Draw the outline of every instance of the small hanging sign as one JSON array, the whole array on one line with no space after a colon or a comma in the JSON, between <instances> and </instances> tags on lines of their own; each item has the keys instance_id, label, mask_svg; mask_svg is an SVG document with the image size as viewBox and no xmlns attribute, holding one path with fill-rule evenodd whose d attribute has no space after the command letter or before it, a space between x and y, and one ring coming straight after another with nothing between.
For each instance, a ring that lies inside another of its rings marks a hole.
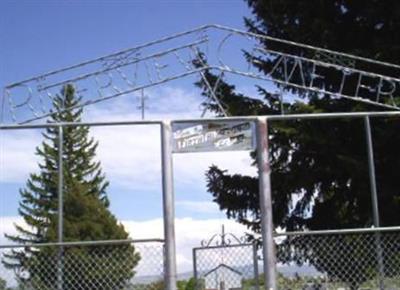
<instances>
[{"instance_id":1,"label":"small hanging sign","mask_svg":"<svg viewBox=\"0 0 400 290\"><path fill-rule=\"evenodd\" d=\"M211 122L199 124L197 123L181 123L173 125L173 153L179 153L201 152L224 151L233 151L254 150L255 146L254 133L254 123L249 121L229 121L225 122Z\"/></svg>"}]
</instances>

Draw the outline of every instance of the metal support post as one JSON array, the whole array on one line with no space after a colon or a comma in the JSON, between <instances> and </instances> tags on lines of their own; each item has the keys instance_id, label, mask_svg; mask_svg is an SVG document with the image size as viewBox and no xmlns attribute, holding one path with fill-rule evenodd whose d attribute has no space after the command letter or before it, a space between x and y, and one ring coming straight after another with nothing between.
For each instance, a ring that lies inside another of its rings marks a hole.
<instances>
[{"instance_id":1,"label":"metal support post","mask_svg":"<svg viewBox=\"0 0 400 290\"><path fill-rule=\"evenodd\" d=\"M194 248L192 249L193 263L193 275L195 283L195 290L201 289L200 288L200 281L198 281L197 264L196 249Z\"/></svg>"},{"instance_id":2,"label":"metal support post","mask_svg":"<svg viewBox=\"0 0 400 290\"><path fill-rule=\"evenodd\" d=\"M63 242L63 127L59 125L58 130L58 242L61 243ZM63 290L63 250L62 246L59 246L58 251L58 266L57 273L58 271L57 280L57 290Z\"/></svg>"},{"instance_id":3,"label":"metal support post","mask_svg":"<svg viewBox=\"0 0 400 290\"><path fill-rule=\"evenodd\" d=\"M371 129L369 116L365 116L364 121L366 133L368 158L369 174L371 193L372 204L373 216L374 225L375 227L379 227L380 225L380 221L378 203L377 191L374 160L373 147Z\"/></svg>"},{"instance_id":4,"label":"metal support post","mask_svg":"<svg viewBox=\"0 0 400 290\"><path fill-rule=\"evenodd\" d=\"M268 136L267 119L264 117L259 117L256 122L257 128L256 132L257 144L257 156L259 180L260 207L261 213L262 242L263 250L264 271L265 285L266 290L276 290L276 265L275 248L273 236L274 228L272 216L272 206L271 187L270 172L271 172L269 159L268 142Z\"/></svg>"},{"instance_id":5,"label":"metal support post","mask_svg":"<svg viewBox=\"0 0 400 290\"><path fill-rule=\"evenodd\" d=\"M366 135L367 147L368 157L369 175L371 191L371 195L373 216L374 227L380 227L380 221L379 212L377 191L375 171L373 148L371 129L369 116L365 116L364 120ZM384 269L383 256L381 244L380 232L375 232L375 244L378 263L379 284L379 288L382 290L384 289Z\"/></svg>"},{"instance_id":6,"label":"metal support post","mask_svg":"<svg viewBox=\"0 0 400 290\"><path fill-rule=\"evenodd\" d=\"M255 242L254 241L252 246L253 248L253 258L254 268L255 288L256 290L260 290L259 283L259 279L258 262L258 258L257 243Z\"/></svg>"},{"instance_id":7,"label":"metal support post","mask_svg":"<svg viewBox=\"0 0 400 290\"><path fill-rule=\"evenodd\" d=\"M174 192L173 189L173 174L172 151L172 134L171 123L168 121L163 121L161 125L161 143L162 175L163 205L165 249L165 274L164 272L165 280L166 290L176 290L176 281L177 277L176 262L175 226Z\"/></svg>"}]
</instances>

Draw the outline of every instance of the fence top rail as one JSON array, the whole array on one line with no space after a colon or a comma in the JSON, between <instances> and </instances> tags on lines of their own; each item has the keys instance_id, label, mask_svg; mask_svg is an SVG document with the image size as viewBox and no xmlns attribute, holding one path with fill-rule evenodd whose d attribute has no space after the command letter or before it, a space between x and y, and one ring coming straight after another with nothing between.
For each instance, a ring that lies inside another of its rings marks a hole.
<instances>
[{"instance_id":1,"label":"fence top rail","mask_svg":"<svg viewBox=\"0 0 400 290\"><path fill-rule=\"evenodd\" d=\"M231 248L246 247L250 247L254 246L254 243L248 242L249 243L235 244L218 245L214 246L206 246L194 247L193 249L194 251L201 250L205 250L220 249Z\"/></svg>"},{"instance_id":2,"label":"fence top rail","mask_svg":"<svg viewBox=\"0 0 400 290\"><path fill-rule=\"evenodd\" d=\"M328 230L306 231L301 231L289 232L275 233L273 237L297 236L316 235L324 235L343 234L347 234L368 233L374 233L389 232L400 231L400 226L395 226L393 227L375 227L367 228L345 229Z\"/></svg>"},{"instance_id":3,"label":"fence top rail","mask_svg":"<svg viewBox=\"0 0 400 290\"><path fill-rule=\"evenodd\" d=\"M82 126L117 126L140 125L160 125L164 123L202 123L215 122L238 121L255 121L261 118L266 118L268 121L283 120L319 119L351 118L372 117L393 117L400 116L400 111L389 111L387 112L360 112L338 113L324 113L304 114L282 115L245 116L233 117L198 118L194 119L159 120L142 120L98 122L85 122L55 123L33 124L24 124L0 125L0 130L32 129L37 129L55 127Z\"/></svg>"},{"instance_id":4,"label":"fence top rail","mask_svg":"<svg viewBox=\"0 0 400 290\"><path fill-rule=\"evenodd\" d=\"M40 243L20 244L0 245L0 249L15 248L26 248L33 247L37 248L42 247L62 247L85 246L90 246L113 245L128 244L151 243L164 243L164 239L125 239L123 240L110 240L88 241L82 241L64 242L44 243Z\"/></svg>"}]
</instances>

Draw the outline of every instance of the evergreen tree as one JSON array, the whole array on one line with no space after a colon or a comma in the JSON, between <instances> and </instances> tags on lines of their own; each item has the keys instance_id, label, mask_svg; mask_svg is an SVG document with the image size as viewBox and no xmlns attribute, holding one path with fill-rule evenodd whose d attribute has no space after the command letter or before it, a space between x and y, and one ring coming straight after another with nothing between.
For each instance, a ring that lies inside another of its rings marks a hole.
<instances>
[{"instance_id":1,"label":"evergreen tree","mask_svg":"<svg viewBox=\"0 0 400 290\"><path fill-rule=\"evenodd\" d=\"M7 283L4 279L0 278L0 290L7 290L10 288L7 288Z\"/></svg>"},{"instance_id":2,"label":"evergreen tree","mask_svg":"<svg viewBox=\"0 0 400 290\"><path fill-rule=\"evenodd\" d=\"M275 226L290 230L311 230L368 227L373 224L364 124L361 120L341 120L282 121L269 123L273 214ZM398 1L302 1L246 0L255 17L244 19L249 31L374 58L379 60L398 63L400 55L399 20L400 7ZM291 246L282 242L278 248L280 262L311 262L318 270L347 283L355 290L363 281L370 279L376 274L377 262L374 253L362 251L364 241L336 235L328 244L319 244L312 240L292 239ZM371 120L374 139L374 148L377 182L382 226L400 225L400 181L398 174L400 167L400 140L398 132L400 124L398 118L381 118ZM207 173L208 190L228 217L246 225L256 232L260 232L260 215L257 178L229 173L213 165ZM237 93L234 86L222 80L216 94L231 116L281 114L279 98L263 87L257 87L262 99ZM286 91L300 96L301 101L283 103L286 113L294 113L370 111L381 110L373 106L316 94L275 84ZM398 275L398 238L392 237L391 245L385 243L385 275ZM250 54L245 52L244 56L262 72L269 72L279 59L271 57L252 60ZM303 49L283 47L278 43L263 40L258 44L273 50L283 50L288 54L307 55ZM337 76L328 69L322 72L325 76L324 83L327 89L334 91L340 83ZM217 114L222 114L210 96L205 83L200 80L197 85L211 102L205 105ZM363 69L393 75L393 70L364 64ZM217 80L217 76L207 71L206 76L212 88ZM306 79L310 80L312 69L305 67L304 74ZM363 97L372 99L372 93L364 90ZM275 77L282 78L283 71L276 70ZM347 261L346 265L337 265L338 261Z\"/></svg>"},{"instance_id":3,"label":"evergreen tree","mask_svg":"<svg viewBox=\"0 0 400 290\"><path fill-rule=\"evenodd\" d=\"M139 254L135 252L133 245L126 244L111 246L79 246L58 248L54 247L26 247L22 250L14 250L2 261L6 267L14 270L22 287L31 287L39 289L53 289L57 282L59 266L63 268L62 280L64 289L122 289L134 275L134 268L140 260ZM100 162L95 161L98 143L89 136L89 126L64 126L63 131L63 149L62 153L63 175L63 241L115 240L128 238L128 234L110 211L106 190L109 184L106 180ZM20 190L19 212L27 226L16 225L17 235L5 235L8 239L19 244L32 244L56 242L58 230L58 211L59 127L48 127L43 135L44 140L35 152L42 160L39 164L39 173L31 173L25 188ZM77 97L73 85L66 85L54 100L52 113L49 123L81 122L82 108L74 109L82 99Z\"/></svg>"}]
</instances>

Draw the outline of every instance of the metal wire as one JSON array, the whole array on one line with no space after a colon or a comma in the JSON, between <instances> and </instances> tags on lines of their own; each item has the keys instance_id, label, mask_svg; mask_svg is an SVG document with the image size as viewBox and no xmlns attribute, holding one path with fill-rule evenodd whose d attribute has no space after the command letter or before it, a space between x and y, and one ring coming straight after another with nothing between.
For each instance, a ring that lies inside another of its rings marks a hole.
<instances>
[{"instance_id":1,"label":"metal wire","mask_svg":"<svg viewBox=\"0 0 400 290\"><path fill-rule=\"evenodd\" d=\"M257 277L255 272L253 254L253 244L242 244L244 245L234 247L227 245L222 247L202 248L198 248L194 249L196 267L196 271L195 275L197 282L198 289L242 289L242 284L244 280L253 280Z\"/></svg>"},{"instance_id":2,"label":"metal wire","mask_svg":"<svg viewBox=\"0 0 400 290\"><path fill-rule=\"evenodd\" d=\"M126 240L116 241L101 241L41 244L22 247L10 246L0 249L0 256L2 263L10 262L9 254L21 253L26 257L19 267L9 268L0 266L0 278L7 283L7 287L14 289L57 289L57 276L58 264L62 258L63 266L62 289L80 290L87 289L122 289L135 289L158 290L163 277L163 243L158 240L146 240L140 241ZM61 259L58 251L61 246L63 250Z\"/></svg>"},{"instance_id":3,"label":"metal wire","mask_svg":"<svg viewBox=\"0 0 400 290\"><path fill-rule=\"evenodd\" d=\"M302 234L291 233L287 235L283 234L276 238L278 263L277 268L280 273L278 280L278 289L400 289L400 230L382 231L377 228L366 232L359 231L347 232L338 230L323 234L315 233ZM379 234L379 247L377 247L376 239ZM377 249L380 249L380 255L378 255Z\"/></svg>"},{"instance_id":4,"label":"metal wire","mask_svg":"<svg viewBox=\"0 0 400 290\"><path fill-rule=\"evenodd\" d=\"M333 97L342 98L398 110L399 106L393 93L400 89L400 79L395 77L367 71L358 68L359 61L397 70L399 65L361 57L286 40L252 33L218 25L206 25L195 29L176 34L91 60L36 76L8 85L2 97L2 123L25 123L48 117L51 106L51 101L46 103L42 96L42 92L49 96L57 94L65 84L73 83L86 93L80 107L94 104L132 93L138 90L155 86L171 81L198 74L204 79L204 70L214 70L256 80L267 80L282 85L287 88L291 87L322 95L329 95ZM248 63L241 65L234 61L231 65L221 60L221 56L233 49L238 48L230 41L244 41L250 40L253 47L250 54L252 59L256 60L265 55L269 58L276 58L276 64L271 72L262 74L250 71L252 67ZM359 76L359 80L354 89L355 93L351 95L342 93L344 77L339 91L333 91L323 88L313 87L313 79L319 77L315 72L315 66L334 69L346 76L350 75ZM264 40L313 51L313 57L294 55L284 52L259 47L259 42ZM209 53L208 59L211 63L201 62L202 67L195 69L191 63L198 59L200 51ZM310 85L305 84L303 68L307 65L314 65L314 72ZM216 88L208 84L211 100L217 104L222 112L226 114L224 107L215 96ZM286 71L291 72L282 78L277 78L274 73L280 63L284 63ZM370 88L363 84L362 77L375 78L379 83L376 88ZM376 97L372 99L360 93L361 89L376 90ZM186 52L191 57L186 61L179 55ZM291 79L296 72L300 78L300 83ZM25 95L20 92L21 87L25 87L29 90ZM103 77L107 80L105 84L101 84L99 77ZM214 53L217 59L217 64L212 63ZM133 74L127 72L131 68L135 70ZM292 66L286 67L289 60ZM4 118L7 111L9 119ZM172 48L164 49L165 45ZM346 58L342 61L337 61L341 58ZM283 62L279 58L286 58ZM300 72L295 71L300 67ZM384 85L388 90L383 90Z\"/></svg>"},{"instance_id":5,"label":"metal wire","mask_svg":"<svg viewBox=\"0 0 400 290\"><path fill-rule=\"evenodd\" d=\"M194 276L196 283L196 289L218 289L222 290L227 289L245 289L250 285L253 290L258 290L258 271L257 248L256 243L247 243L245 237L238 237L231 233L226 233L223 225L222 231L208 239L201 242L201 247L197 247L193 249L193 258ZM252 281L256 283L247 283L244 281Z\"/></svg>"}]
</instances>

